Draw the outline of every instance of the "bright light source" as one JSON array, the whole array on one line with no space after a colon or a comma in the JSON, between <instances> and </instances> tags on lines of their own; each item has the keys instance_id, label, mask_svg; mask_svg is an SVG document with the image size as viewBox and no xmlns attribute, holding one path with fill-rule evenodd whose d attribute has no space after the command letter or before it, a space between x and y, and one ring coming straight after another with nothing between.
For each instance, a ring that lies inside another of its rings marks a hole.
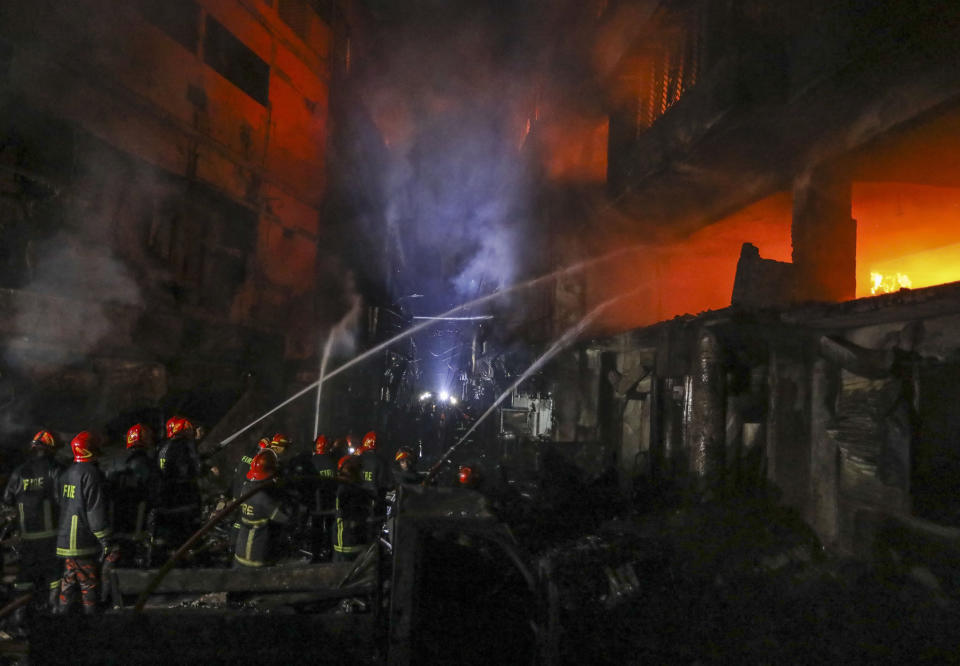
<instances>
[{"instance_id":1,"label":"bright light source","mask_svg":"<svg viewBox=\"0 0 960 666\"><path fill-rule=\"evenodd\" d=\"M451 396L450 395L449 401L451 405L455 405L457 404L457 400L455 397Z\"/></svg>"},{"instance_id":2,"label":"bright light source","mask_svg":"<svg viewBox=\"0 0 960 666\"><path fill-rule=\"evenodd\" d=\"M445 391L441 391L439 394L439 398L441 402L446 402L450 398L449 394Z\"/></svg>"},{"instance_id":3,"label":"bright light source","mask_svg":"<svg viewBox=\"0 0 960 666\"><path fill-rule=\"evenodd\" d=\"M420 395L419 399L421 400L419 401L424 401L429 400L432 396L433 395L429 392L424 392L424 393Z\"/></svg>"}]
</instances>

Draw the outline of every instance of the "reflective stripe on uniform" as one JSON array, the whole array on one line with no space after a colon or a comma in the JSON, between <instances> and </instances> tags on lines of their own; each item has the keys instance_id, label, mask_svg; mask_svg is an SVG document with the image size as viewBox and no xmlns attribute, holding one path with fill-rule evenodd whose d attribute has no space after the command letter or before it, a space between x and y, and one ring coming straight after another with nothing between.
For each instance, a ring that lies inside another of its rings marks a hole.
<instances>
[{"instance_id":1,"label":"reflective stripe on uniform","mask_svg":"<svg viewBox=\"0 0 960 666\"><path fill-rule=\"evenodd\" d=\"M59 547L55 550L57 555L63 557L78 557L86 555L92 555L97 554L101 550L99 546L93 546L85 548L77 548L77 538L78 516L74 515L71 519L70 535L68 548L61 548Z\"/></svg>"},{"instance_id":2,"label":"reflective stripe on uniform","mask_svg":"<svg viewBox=\"0 0 960 666\"><path fill-rule=\"evenodd\" d=\"M64 557L80 557L88 555L95 555L102 551L101 547L97 546L83 549L69 548L57 548L56 551L57 556Z\"/></svg>"},{"instance_id":3,"label":"reflective stripe on uniform","mask_svg":"<svg viewBox=\"0 0 960 666\"><path fill-rule=\"evenodd\" d=\"M48 530L50 531L34 532L25 532L21 533L21 540L26 541L40 540L57 536L57 530Z\"/></svg>"},{"instance_id":4,"label":"reflective stripe on uniform","mask_svg":"<svg viewBox=\"0 0 960 666\"><path fill-rule=\"evenodd\" d=\"M251 559L252 555L252 548L256 531L256 527L248 531L247 540L245 548L245 556L247 561L254 561Z\"/></svg>"},{"instance_id":5,"label":"reflective stripe on uniform","mask_svg":"<svg viewBox=\"0 0 960 666\"><path fill-rule=\"evenodd\" d=\"M45 518L45 529L40 531L32 532L26 529L25 513L23 503L18 503L18 507L20 519L21 531L21 540L28 541L37 540L51 537L57 535L57 530L52 527L52 519L49 518L49 514ZM49 512L49 501L45 500L44 505L45 510Z\"/></svg>"},{"instance_id":6,"label":"reflective stripe on uniform","mask_svg":"<svg viewBox=\"0 0 960 666\"><path fill-rule=\"evenodd\" d=\"M239 562L245 565L255 567L261 567L266 565L266 563L261 561L250 560L246 558L242 557L238 554L235 554L235 559Z\"/></svg>"}]
</instances>

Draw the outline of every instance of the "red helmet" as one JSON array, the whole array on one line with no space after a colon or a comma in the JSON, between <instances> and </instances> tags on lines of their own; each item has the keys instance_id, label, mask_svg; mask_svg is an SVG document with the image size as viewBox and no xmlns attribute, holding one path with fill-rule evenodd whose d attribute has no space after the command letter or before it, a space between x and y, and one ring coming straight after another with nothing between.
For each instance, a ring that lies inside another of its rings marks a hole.
<instances>
[{"instance_id":1,"label":"red helmet","mask_svg":"<svg viewBox=\"0 0 960 666\"><path fill-rule=\"evenodd\" d=\"M371 430L367 433L364 436L361 444L360 451L372 450L376 450L376 444L377 436L375 432Z\"/></svg>"},{"instance_id":2,"label":"red helmet","mask_svg":"<svg viewBox=\"0 0 960 666\"><path fill-rule=\"evenodd\" d=\"M180 416L172 416L166 423L166 433L167 439L173 439L179 436L185 436L191 433L194 428L193 424L185 418Z\"/></svg>"},{"instance_id":3,"label":"red helmet","mask_svg":"<svg viewBox=\"0 0 960 666\"><path fill-rule=\"evenodd\" d=\"M139 448L145 448L152 443L152 432L149 427L141 423L137 423L128 430L126 437L126 449Z\"/></svg>"},{"instance_id":4,"label":"red helmet","mask_svg":"<svg viewBox=\"0 0 960 666\"><path fill-rule=\"evenodd\" d=\"M458 477L460 485L470 485L474 480L474 474L472 468L468 466L460 465Z\"/></svg>"},{"instance_id":5,"label":"red helmet","mask_svg":"<svg viewBox=\"0 0 960 666\"><path fill-rule=\"evenodd\" d=\"M281 454L290 443L289 437L282 433L275 433L271 439L269 444L270 448L275 450Z\"/></svg>"},{"instance_id":6,"label":"red helmet","mask_svg":"<svg viewBox=\"0 0 960 666\"><path fill-rule=\"evenodd\" d=\"M73 438L70 445L74 456L74 461L78 463L91 461L98 457L100 452L100 447L99 438L88 431L82 431Z\"/></svg>"},{"instance_id":7,"label":"red helmet","mask_svg":"<svg viewBox=\"0 0 960 666\"><path fill-rule=\"evenodd\" d=\"M53 451L56 447L57 444L54 436L49 430L41 430L35 434L31 442L31 447L46 450Z\"/></svg>"},{"instance_id":8,"label":"red helmet","mask_svg":"<svg viewBox=\"0 0 960 666\"><path fill-rule=\"evenodd\" d=\"M247 480L252 480L259 481L268 479L276 473L277 469L277 456L266 451L262 451L253 458L246 476Z\"/></svg>"},{"instance_id":9,"label":"red helmet","mask_svg":"<svg viewBox=\"0 0 960 666\"><path fill-rule=\"evenodd\" d=\"M399 463L400 461L404 460L408 460L412 459L412 452L409 448L405 447L401 447L395 454L395 461Z\"/></svg>"},{"instance_id":10,"label":"red helmet","mask_svg":"<svg viewBox=\"0 0 960 666\"><path fill-rule=\"evenodd\" d=\"M330 452L332 448L328 442L326 437L322 434L320 434L315 441L314 453L317 455L322 455L326 454Z\"/></svg>"},{"instance_id":11,"label":"red helmet","mask_svg":"<svg viewBox=\"0 0 960 666\"><path fill-rule=\"evenodd\" d=\"M270 438L265 437L258 440L258 448L262 450L270 448Z\"/></svg>"}]
</instances>

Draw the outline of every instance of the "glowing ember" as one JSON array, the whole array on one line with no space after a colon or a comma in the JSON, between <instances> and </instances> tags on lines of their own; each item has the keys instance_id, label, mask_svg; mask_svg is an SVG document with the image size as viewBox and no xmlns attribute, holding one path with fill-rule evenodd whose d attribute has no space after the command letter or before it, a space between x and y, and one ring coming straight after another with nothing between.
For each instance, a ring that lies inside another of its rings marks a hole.
<instances>
[{"instance_id":1,"label":"glowing ember","mask_svg":"<svg viewBox=\"0 0 960 666\"><path fill-rule=\"evenodd\" d=\"M900 273L885 275L878 272L871 272L871 295L890 293L897 291L904 288L912 288L912 283L909 277L905 274Z\"/></svg>"}]
</instances>

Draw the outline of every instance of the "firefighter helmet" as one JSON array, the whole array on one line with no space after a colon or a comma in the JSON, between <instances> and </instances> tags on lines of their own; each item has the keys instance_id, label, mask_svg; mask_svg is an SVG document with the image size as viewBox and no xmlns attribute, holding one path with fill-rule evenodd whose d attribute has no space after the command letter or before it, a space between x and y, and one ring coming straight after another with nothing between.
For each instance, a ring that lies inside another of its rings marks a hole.
<instances>
[{"instance_id":1,"label":"firefighter helmet","mask_svg":"<svg viewBox=\"0 0 960 666\"><path fill-rule=\"evenodd\" d=\"M269 444L269 448L279 455L283 453L290 443L290 440L288 436L282 433L275 433L271 439Z\"/></svg>"},{"instance_id":2,"label":"firefighter helmet","mask_svg":"<svg viewBox=\"0 0 960 666\"><path fill-rule=\"evenodd\" d=\"M376 444L377 436L375 431L371 430L364 435L359 452L370 450L376 450Z\"/></svg>"},{"instance_id":3,"label":"firefighter helmet","mask_svg":"<svg viewBox=\"0 0 960 666\"><path fill-rule=\"evenodd\" d=\"M49 430L41 430L34 435L30 447L39 449L52 451L56 448L57 444L55 437Z\"/></svg>"},{"instance_id":4,"label":"firefighter helmet","mask_svg":"<svg viewBox=\"0 0 960 666\"><path fill-rule=\"evenodd\" d=\"M100 450L99 438L94 434L88 431L82 431L75 436L71 442L71 449L74 456L74 462L88 462L93 460L99 456Z\"/></svg>"},{"instance_id":5,"label":"firefighter helmet","mask_svg":"<svg viewBox=\"0 0 960 666\"><path fill-rule=\"evenodd\" d=\"M194 428L193 424L188 420L181 416L172 416L166 423L166 433L167 439L173 439L186 436L192 433Z\"/></svg>"},{"instance_id":6,"label":"firefighter helmet","mask_svg":"<svg viewBox=\"0 0 960 666\"><path fill-rule=\"evenodd\" d=\"M328 442L326 437L322 434L321 434L315 439L314 452L317 455L323 455L331 452L331 446Z\"/></svg>"},{"instance_id":7,"label":"firefighter helmet","mask_svg":"<svg viewBox=\"0 0 960 666\"><path fill-rule=\"evenodd\" d=\"M468 466L462 465L459 468L458 480L460 484L466 486L472 485L475 480L475 475L472 468Z\"/></svg>"},{"instance_id":8,"label":"firefighter helmet","mask_svg":"<svg viewBox=\"0 0 960 666\"><path fill-rule=\"evenodd\" d=\"M264 437L259 440L257 445L260 450L267 449L270 447L270 438Z\"/></svg>"},{"instance_id":9,"label":"firefighter helmet","mask_svg":"<svg viewBox=\"0 0 960 666\"><path fill-rule=\"evenodd\" d=\"M409 448L404 446L399 448L395 454L394 458L396 462L400 462L406 460L412 461L413 457L413 452Z\"/></svg>"},{"instance_id":10,"label":"firefighter helmet","mask_svg":"<svg viewBox=\"0 0 960 666\"><path fill-rule=\"evenodd\" d=\"M141 423L137 423L130 428L126 435L126 449L139 448L145 448L152 443L152 433L148 426Z\"/></svg>"},{"instance_id":11,"label":"firefighter helmet","mask_svg":"<svg viewBox=\"0 0 960 666\"><path fill-rule=\"evenodd\" d=\"M277 469L277 456L269 453L265 450L260 452L253 458L246 476L248 480L260 481L268 479L276 473Z\"/></svg>"}]
</instances>

